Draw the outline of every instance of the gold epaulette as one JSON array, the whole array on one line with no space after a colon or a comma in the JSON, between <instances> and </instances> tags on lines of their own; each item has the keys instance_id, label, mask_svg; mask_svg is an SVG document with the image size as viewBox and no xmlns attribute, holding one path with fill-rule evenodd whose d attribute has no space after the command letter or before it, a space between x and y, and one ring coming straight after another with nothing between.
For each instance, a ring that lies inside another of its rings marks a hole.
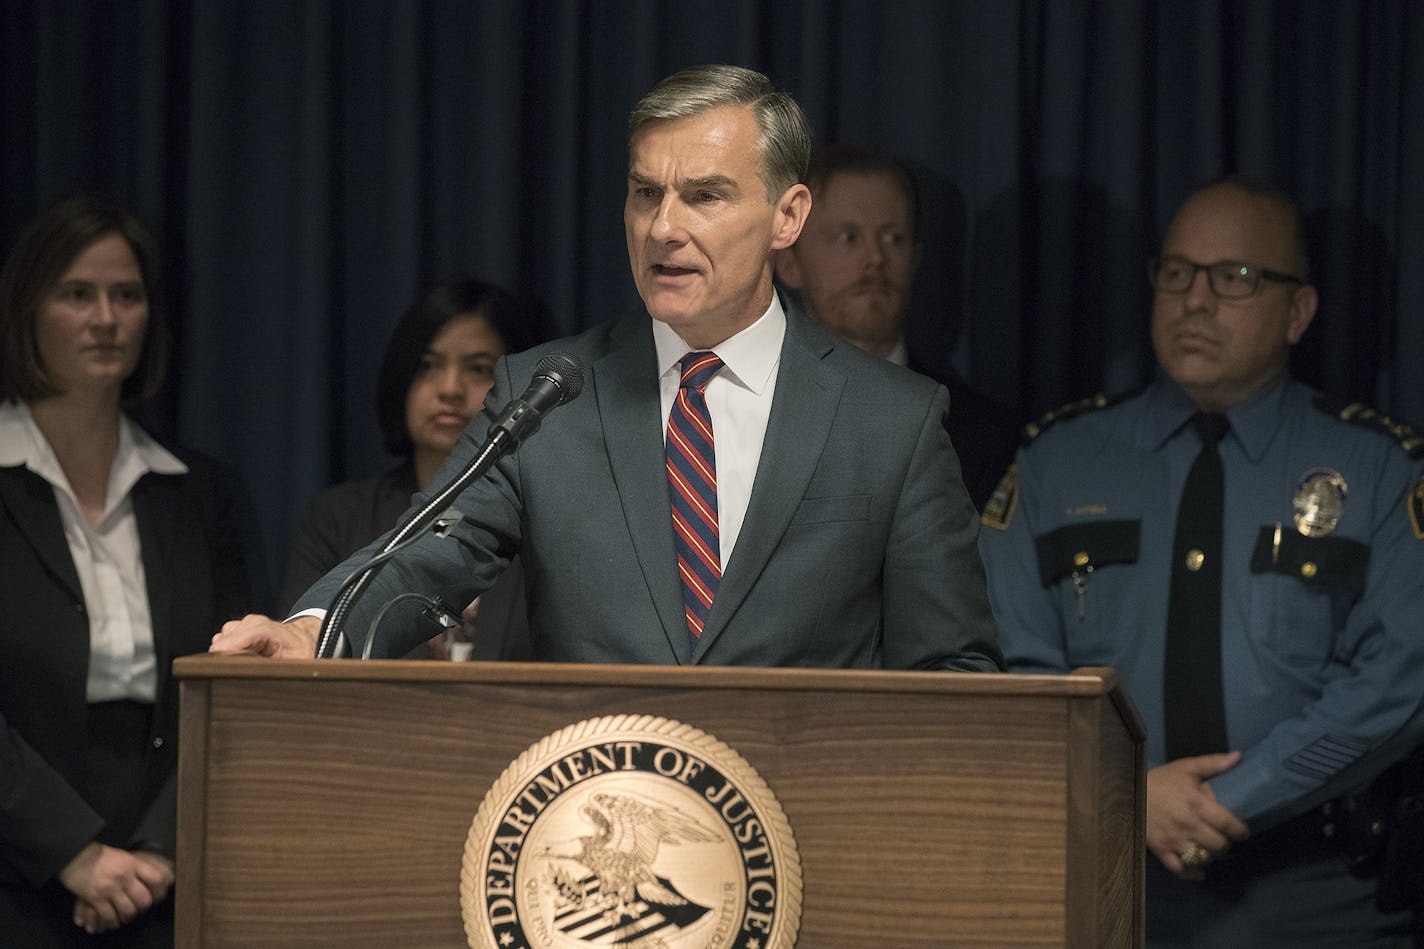
<instances>
[{"instance_id":1,"label":"gold epaulette","mask_svg":"<svg viewBox=\"0 0 1424 949\"><path fill-rule=\"evenodd\" d=\"M1116 402L1101 392L1093 396L1075 401L1048 412L1035 421L1025 425L1022 430L1022 438L1025 443L1033 440L1058 422L1098 409L1105 408Z\"/></svg>"},{"instance_id":2,"label":"gold epaulette","mask_svg":"<svg viewBox=\"0 0 1424 949\"><path fill-rule=\"evenodd\" d=\"M1424 437L1407 424L1399 422L1360 402L1344 403L1320 395L1313 402L1315 408L1349 424L1377 432L1393 439L1410 458L1424 458Z\"/></svg>"},{"instance_id":3,"label":"gold epaulette","mask_svg":"<svg viewBox=\"0 0 1424 949\"><path fill-rule=\"evenodd\" d=\"M998 530L1007 530L1012 520L1019 499L1019 484L1016 464L1010 464L998 483L981 515L981 525ZM1024 444L1029 443L1055 424L1060 421L1115 404L1118 400L1099 393L1093 396L1072 402L1046 413L1033 422L1026 424L1021 430L1021 439Z\"/></svg>"}]
</instances>

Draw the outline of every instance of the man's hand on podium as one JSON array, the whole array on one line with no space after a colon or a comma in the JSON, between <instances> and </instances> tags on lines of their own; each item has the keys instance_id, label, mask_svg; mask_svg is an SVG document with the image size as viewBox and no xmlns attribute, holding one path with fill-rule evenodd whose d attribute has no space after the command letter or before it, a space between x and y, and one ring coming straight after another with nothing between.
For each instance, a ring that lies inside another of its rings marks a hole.
<instances>
[{"instance_id":1,"label":"man's hand on podium","mask_svg":"<svg viewBox=\"0 0 1424 949\"><path fill-rule=\"evenodd\" d=\"M249 614L240 620L227 622L212 639L209 649L210 653L256 655L273 658L313 658L322 620L316 616L299 616L283 623L263 615Z\"/></svg>"}]
</instances>

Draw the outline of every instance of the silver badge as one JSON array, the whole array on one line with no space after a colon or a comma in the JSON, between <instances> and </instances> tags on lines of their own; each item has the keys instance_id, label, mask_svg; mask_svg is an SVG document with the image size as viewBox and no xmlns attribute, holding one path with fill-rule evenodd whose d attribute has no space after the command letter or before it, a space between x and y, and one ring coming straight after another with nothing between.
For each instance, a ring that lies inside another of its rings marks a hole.
<instances>
[{"instance_id":1,"label":"silver badge","mask_svg":"<svg viewBox=\"0 0 1424 949\"><path fill-rule=\"evenodd\" d=\"M1312 537L1321 537L1329 534L1336 528L1342 515L1348 487L1342 475L1333 469L1322 467L1313 467L1304 472L1298 480L1293 500L1294 522L1301 535Z\"/></svg>"}]
</instances>

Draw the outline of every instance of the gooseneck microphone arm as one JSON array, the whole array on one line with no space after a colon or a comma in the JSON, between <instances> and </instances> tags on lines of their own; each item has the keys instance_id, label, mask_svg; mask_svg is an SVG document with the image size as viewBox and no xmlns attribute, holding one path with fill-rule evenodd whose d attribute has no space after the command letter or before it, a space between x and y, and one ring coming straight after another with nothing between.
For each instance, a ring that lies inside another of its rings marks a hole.
<instances>
[{"instance_id":1,"label":"gooseneck microphone arm","mask_svg":"<svg viewBox=\"0 0 1424 949\"><path fill-rule=\"evenodd\" d=\"M508 447L508 437L502 432L496 432L459 476L432 498L392 536L377 554L346 578L333 600L323 621L316 651L316 658L335 658L346 646L343 633L350 609L390 559L428 530L450 506L450 502L479 477L483 476L491 465Z\"/></svg>"},{"instance_id":2,"label":"gooseneck microphone arm","mask_svg":"<svg viewBox=\"0 0 1424 949\"><path fill-rule=\"evenodd\" d=\"M342 633L351 608L389 560L431 528L451 507L453 500L478 478L482 477L499 457L537 430L544 414L577 397L582 387L582 366L575 356L555 352L540 359L530 384L522 396L511 401L491 425L484 445L454 480L436 493L388 539L379 552L345 579L334 598L322 623L315 653L316 658L335 658L342 649L350 647Z\"/></svg>"}]
</instances>

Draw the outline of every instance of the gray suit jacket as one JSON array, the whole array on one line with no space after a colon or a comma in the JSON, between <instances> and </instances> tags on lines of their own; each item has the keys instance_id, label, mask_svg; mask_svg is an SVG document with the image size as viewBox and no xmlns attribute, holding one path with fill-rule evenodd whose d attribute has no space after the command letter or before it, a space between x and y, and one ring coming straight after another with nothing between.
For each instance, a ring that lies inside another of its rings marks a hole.
<instances>
[{"instance_id":1,"label":"gray suit jacket","mask_svg":"<svg viewBox=\"0 0 1424 949\"><path fill-rule=\"evenodd\" d=\"M943 427L948 395L937 383L841 344L806 319L789 314L771 415L747 516L701 639L693 646L685 629L668 497L655 352L647 316L641 313L503 360L487 407L500 408L525 387L539 358L552 350L577 354L586 368L582 397L548 415L537 432L456 500L465 518L447 538L428 536L387 566L352 613L349 629L364 629L380 605L403 591L437 593L461 603L487 588L516 551L525 565L532 656L539 660L633 663L995 670L1002 664L976 544L978 517L962 486L956 457ZM492 415L489 408L466 432L434 483L448 483L476 452ZM325 577L298 603L298 609L326 606L345 573L376 549L374 544ZM397 656L410 646L408 630L383 629L377 652Z\"/></svg>"}]
</instances>

